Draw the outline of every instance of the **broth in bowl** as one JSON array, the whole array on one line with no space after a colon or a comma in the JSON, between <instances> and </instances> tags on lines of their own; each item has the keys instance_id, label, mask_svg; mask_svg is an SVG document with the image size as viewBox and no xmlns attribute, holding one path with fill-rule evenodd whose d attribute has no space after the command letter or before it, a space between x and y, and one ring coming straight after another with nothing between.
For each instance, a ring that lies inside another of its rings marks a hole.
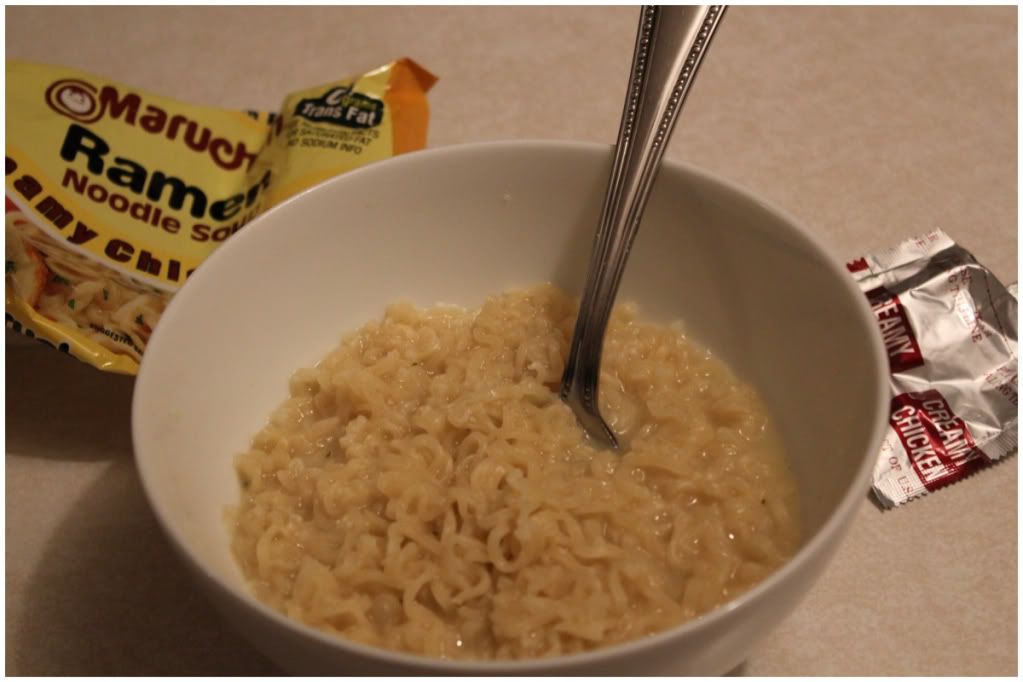
<instances>
[{"instance_id":1,"label":"broth in bowl","mask_svg":"<svg viewBox=\"0 0 1023 682\"><path fill-rule=\"evenodd\" d=\"M290 380L290 395L235 463L242 486L241 501L230 515L233 553L256 595L285 615L341 637L382 648L451 659L526 659L581 652L654 634L710 611L758 583L796 553L800 541L795 484L786 464L774 424L756 391L714 356L685 337L680 328L642 323L633 307L616 308L605 340L601 386L602 413L625 445L624 455L595 448L558 392L578 304L551 284L490 297L478 310L398 304L348 337L317 366L298 370Z\"/></svg>"}]
</instances>

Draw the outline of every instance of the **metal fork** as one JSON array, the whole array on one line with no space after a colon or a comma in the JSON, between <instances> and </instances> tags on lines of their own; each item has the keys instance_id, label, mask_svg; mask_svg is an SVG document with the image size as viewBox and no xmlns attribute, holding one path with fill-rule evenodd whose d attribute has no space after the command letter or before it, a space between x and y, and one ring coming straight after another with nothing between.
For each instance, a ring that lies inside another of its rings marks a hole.
<instances>
[{"instance_id":1,"label":"metal fork","mask_svg":"<svg viewBox=\"0 0 1023 682\"><path fill-rule=\"evenodd\" d=\"M605 332L627 259L662 158L683 103L724 13L726 6L644 6L641 12L627 94L601 217L595 237L587 279L561 385L561 398L572 408L581 424L593 439L616 451L620 449L618 439L599 412L598 394L601 358Z\"/></svg>"}]
</instances>

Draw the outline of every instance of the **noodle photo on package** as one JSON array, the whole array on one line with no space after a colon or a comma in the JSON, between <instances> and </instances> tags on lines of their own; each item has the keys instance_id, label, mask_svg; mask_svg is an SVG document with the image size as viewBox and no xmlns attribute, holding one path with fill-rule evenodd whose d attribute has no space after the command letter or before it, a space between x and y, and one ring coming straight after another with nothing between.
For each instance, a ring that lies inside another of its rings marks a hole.
<instances>
[{"instance_id":1,"label":"noodle photo on package","mask_svg":"<svg viewBox=\"0 0 1023 682\"><path fill-rule=\"evenodd\" d=\"M48 319L78 331L91 341L115 353L127 355L138 362L155 326L169 301L171 294L143 285L93 259L71 251L31 222L26 215L8 203L5 228L5 269L7 284L24 303Z\"/></svg>"}]
</instances>

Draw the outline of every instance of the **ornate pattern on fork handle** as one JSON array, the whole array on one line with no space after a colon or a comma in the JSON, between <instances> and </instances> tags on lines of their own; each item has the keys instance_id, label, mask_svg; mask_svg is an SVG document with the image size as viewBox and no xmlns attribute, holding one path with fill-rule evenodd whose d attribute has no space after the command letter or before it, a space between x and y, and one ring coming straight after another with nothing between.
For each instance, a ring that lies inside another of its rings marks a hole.
<instances>
[{"instance_id":1,"label":"ornate pattern on fork handle","mask_svg":"<svg viewBox=\"0 0 1023 682\"><path fill-rule=\"evenodd\" d=\"M587 432L619 450L618 439L600 415L598 401L600 359L604 335L617 290L648 194L679 112L711 39L725 11L725 6L709 6L702 8L670 8L672 35L659 36L665 9L658 6L644 6L641 13L627 95L602 213L595 237L588 278L561 385L561 398L570 405ZM651 65L655 62L670 73L658 73L657 92L648 93ZM686 12L702 13L702 17L678 15ZM640 135L640 149L635 149L637 130ZM646 106L653 108L643 121ZM666 50L667 59L659 50Z\"/></svg>"}]
</instances>

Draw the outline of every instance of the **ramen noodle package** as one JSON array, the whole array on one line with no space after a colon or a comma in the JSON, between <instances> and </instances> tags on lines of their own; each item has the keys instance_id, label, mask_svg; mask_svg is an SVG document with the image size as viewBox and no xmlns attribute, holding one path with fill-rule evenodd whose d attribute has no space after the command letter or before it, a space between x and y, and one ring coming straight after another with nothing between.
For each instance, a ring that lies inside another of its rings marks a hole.
<instances>
[{"instance_id":1,"label":"ramen noodle package","mask_svg":"<svg viewBox=\"0 0 1023 682\"><path fill-rule=\"evenodd\" d=\"M427 93L436 78L410 60L403 59L364 74L287 95L278 113L241 112L186 104L72 69L12 61L6 64L6 210L5 257L6 326L43 341L100 369L134 375L151 333L173 293L214 249L263 211L322 180L366 164L425 146L428 116Z\"/></svg>"},{"instance_id":2,"label":"ramen noodle package","mask_svg":"<svg viewBox=\"0 0 1023 682\"><path fill-rule=\"evenodd\" d=\"M847 266L870 300L888 355L893 396L888 429L873 473L873 491L884 506L893 507L954 482L1017 450L1018 392L1018 308L1016 284L1006 288L968 252L938 229L878 254L852 261Z\"/></svg>"}]
</instances>

